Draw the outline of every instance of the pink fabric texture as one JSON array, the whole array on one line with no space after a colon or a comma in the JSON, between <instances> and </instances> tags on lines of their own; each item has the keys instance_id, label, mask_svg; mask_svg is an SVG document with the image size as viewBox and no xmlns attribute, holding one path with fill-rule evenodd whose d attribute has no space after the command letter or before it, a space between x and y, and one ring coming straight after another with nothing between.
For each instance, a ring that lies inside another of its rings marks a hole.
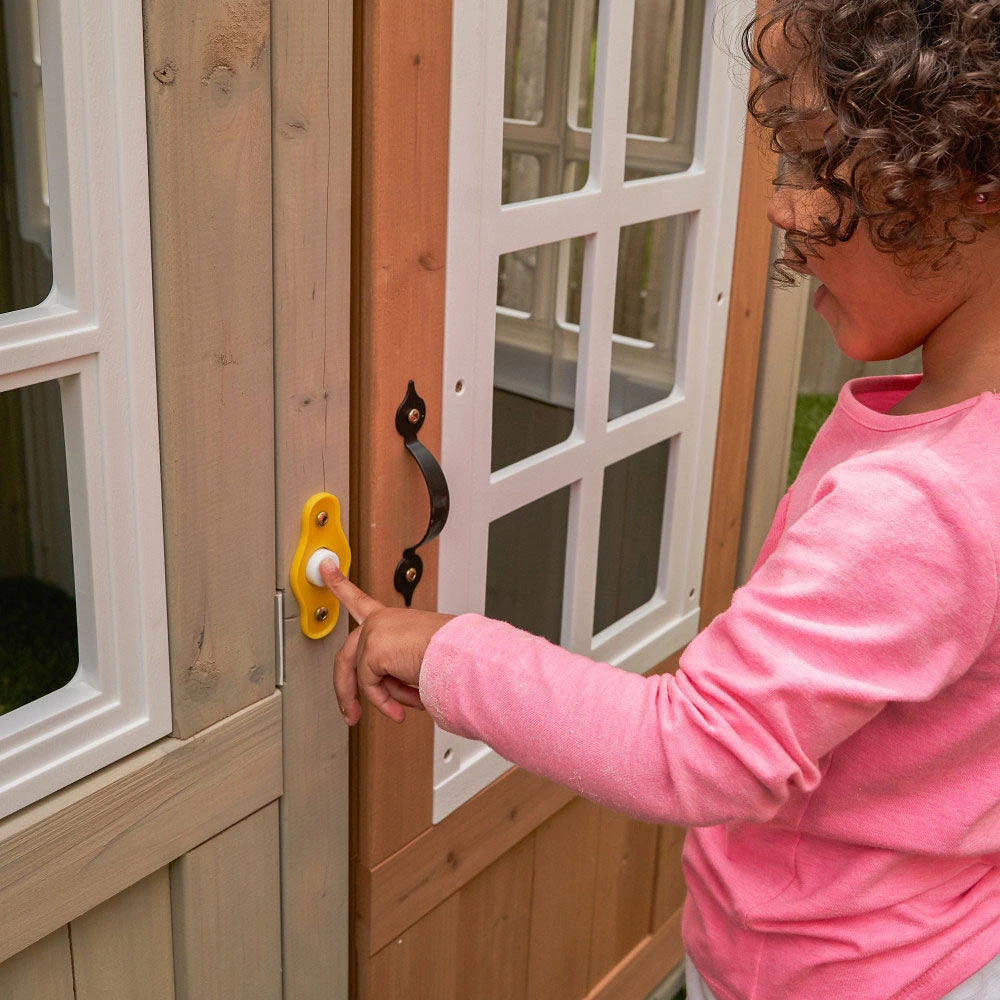
<instances>
[{"instance_id":1,"label":"pink fabric texture","mask_svg":"<svg viewBox=\"0 0 1000 1000\"><path fill-rule=\"evenodd\" d=\"M689 893L682 925L686 948L718 1000L938 1000L1000 952L1000 645L997 616L1000 537L1000 398L991 392L946 409L905 417L885 412L915 386L918 377L887 377L849 382L781 506L750 582L735 594L732 605L688 646L676 676L640 677L577 656L498 621L463 615L438 632L426 654L419 684L423 701L443 729L489 743L504 757L636 818L690 825L683 858Z\"/></svg>"}]
</instances>

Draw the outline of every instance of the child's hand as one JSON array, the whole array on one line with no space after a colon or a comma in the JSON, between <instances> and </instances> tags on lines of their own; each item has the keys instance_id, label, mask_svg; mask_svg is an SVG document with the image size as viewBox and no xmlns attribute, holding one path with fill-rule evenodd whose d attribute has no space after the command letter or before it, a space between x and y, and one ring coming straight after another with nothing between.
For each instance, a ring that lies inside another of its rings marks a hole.
<instances>
[{"instance_id":1,"label":"child's hand","mask_svg":"<svg viewBox=\"0 0 1000 1000\"><path fill-rule=\"evenodd\" d=\"M358 690L382 713L397 722L403 722L406 706L423 709L418 690L420 669L425 651L432 637L452 616L425 611L384 607L345 578L331 559L320 564L320 572L327 585L343 606L360 625L350 635L335 659L334 686L340 708L346 722L352 726L360 720L361 711Z\"/></svg>"}]
</instances>

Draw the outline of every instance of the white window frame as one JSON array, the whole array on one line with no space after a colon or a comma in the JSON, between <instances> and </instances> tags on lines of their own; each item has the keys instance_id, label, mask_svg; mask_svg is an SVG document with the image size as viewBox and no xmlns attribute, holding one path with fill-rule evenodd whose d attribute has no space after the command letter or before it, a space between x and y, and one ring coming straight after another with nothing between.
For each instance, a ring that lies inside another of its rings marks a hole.
<instances>
[{"instance_id":1,"label":"white window frame","mask_svg":"<svg viewBox=\"0 0 1000 1000\"><path fill-rule=\"evenodd\" d=\"M69 685L0 717L0 816L9 814L169 733L171 723L153 325L148 182L141 5L120 0L43 0L39 10L53 269L53 290L41 305L0 315L0 392L57 378L62 390L80 656L80 667Z\"/></svg>"},{"instance_id":2,"label":"white window frame","mask_svg":"<svg viewBox=\"0 0 1000 1000\"><path fill-rule=\"evenodd\" d=\"M693 162L685 171L624 183L634 0L606 0L600 4L590 175L585 187L575 192L501 206L506 13L504 0L469 0L455 6L453 23L448 242L443 389L442 462L452 493L451 518L441 540L437 601L443 611L484 610L489 526L493 520L567 485L571 490L561 641L567 648L636 672L646 671L688 642L696 632L729 297L745 108L740 85L732 79L730 56L713 41L720 9L732 23L750 13L747 0L723 7L708 5L704 23ZM502 253L587 236L581 310L582 335L574 396L575 428L567 441L491 474L497 264ZM667 399L607 422L612 362L612 329L619 229L637 222L690 213L674 386ZM663 440L671 441L659 578L654 598L595 636L592 631L603 478L606 466ZM511 766L488 747L435 730L433 821L438 822Z\"/></svg>"}]
</instances>

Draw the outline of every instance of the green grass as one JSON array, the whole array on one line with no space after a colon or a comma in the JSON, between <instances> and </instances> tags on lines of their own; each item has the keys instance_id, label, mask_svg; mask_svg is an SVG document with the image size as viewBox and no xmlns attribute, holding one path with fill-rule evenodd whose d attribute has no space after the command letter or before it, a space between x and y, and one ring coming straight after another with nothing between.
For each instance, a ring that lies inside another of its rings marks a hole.
<instances>
[{"instance_id":1,"label":"green grass","mask_svg":"<svg viewBox=\"0 0 1000 1000\"><path fill-rule=\"evenodd\" d=\"M800 394L797 399L787 482L791 484L798 474L807 451L820 427L832 411L837 399L836 395L818 394Z\"/></svg>"}]
</instances>

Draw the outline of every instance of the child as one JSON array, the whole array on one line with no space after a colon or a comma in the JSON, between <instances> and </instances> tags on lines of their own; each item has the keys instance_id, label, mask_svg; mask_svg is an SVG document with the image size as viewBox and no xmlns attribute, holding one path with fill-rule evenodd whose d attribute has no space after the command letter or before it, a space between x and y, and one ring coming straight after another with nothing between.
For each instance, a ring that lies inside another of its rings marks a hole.
<instances>
[{"instance_id":1,"label":"child","mask_svg":"<svg viewBox=\"0 0 1000 1000\"><path fill-rule=\"evenodd\" d=\"M768 217L788 235L778 272L814 274L822 283L814 302L843 351L859 361L898 357L922 344L924 375L863 379L847 385L781 506L749 583L734 595L732 606L688 645L676 676L640 677L586 660L494 620L383 608L326 565L323 576L361 626L336 658L335 687L347 723L359 719L358 688L386 715L401 720L405 706L426 707L444 729L492 744L502 756L637 818L690 825L683 856L689 893L682 926L689 959L689 996L735 1000L998 1000L1000 993L1000 617L997 610L1000 526L1000 0L776 0L752 27L745 48L761 74L749 105L784 157Z\"/></svg>"}]
</instances>

